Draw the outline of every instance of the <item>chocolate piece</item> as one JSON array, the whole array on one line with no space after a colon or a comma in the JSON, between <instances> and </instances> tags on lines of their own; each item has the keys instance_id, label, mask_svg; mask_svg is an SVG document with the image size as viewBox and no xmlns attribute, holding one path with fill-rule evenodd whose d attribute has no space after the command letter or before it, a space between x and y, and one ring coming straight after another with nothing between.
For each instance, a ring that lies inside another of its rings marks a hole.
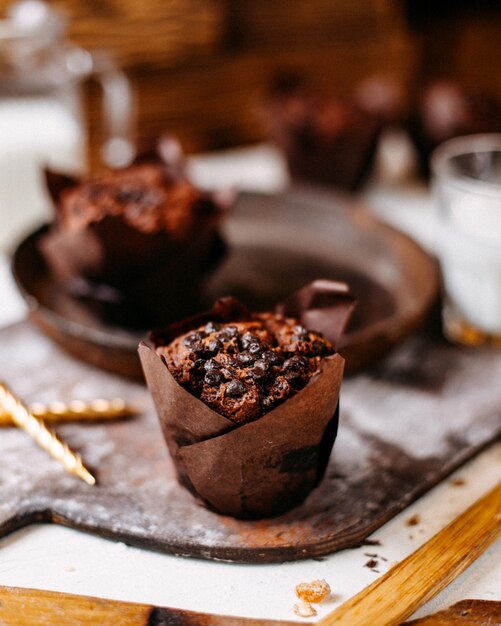
<instances>
[{"instance_id":1,"label":"chocolate piece","mask_svg":"<svg viewBox=\"0 0 501 626\"><path fill-rule=\"evenodd\" d=\"M267 121L271 136L285 153L291 173L294 178L326 184L352 190L361 186L370 171L381 130L381 120L379 116L361 108L352 99L329 96L307 86L298 80L281 80L273 89L267 103Z\"/></svg>"},{"instance_id":2,"label":"chocolate piece","mask_svg":"<svg viewBox=\"0 0 501 626\"><path fill-rule=\"evenodd\" d=\"M54 277L67 291L89 303L109 321L145 327L164 323L195 310L198 304L197 289L204 277L212 270L223 254L224 246L217 232L218 224L228 204L219 197L198 191L172 162L165 162L158 156L149 160L142 158L127 168L109 171L80 182L49 172L46 178L55 203L56 219L49 232L39 244Z\"/></svg>"},{"instance_id":3,"label":"chocolate piece","mask_svg":"<svg viewBox=\"0 0 501 626\"><path fill-rule=\"evenodd\" d=\"M242 371L266 370L265 354L278 353L278 342L274 330L284 326L283 318L270 314L252 315L234 300L230 298L218 301L212 311L175 326L181 328L186 338L212 321L218 329L201 339L202 343L212 340L211 334L222 332L225 348L234 344L241 354L244 337L248 348L254 344L264 346L263 357L243 369L234 354L226 350L206 359L203 368L204 372L220 371L226 382L212 386L194 376L195 355L181 340L176 342L176 350L153 350L142 342L139 352L147 383L154 401L166 441L175 464L180 482L208 507L218 512L240 518L257 518L277 515L299 504L322 478L336 434L338 419L338 397L345 362L339 354L305 357L291 364L293 372L304 366L309 359L318 359L316 369L299 391L277 370L264 398L261 377L242 376ZM152 333L151 337L162 344L178 336L171 327L162 333ZM231 416L239 415L235 422L208 406L208 402L220 409L223 405ZM166 366L169 361L180 384ZM270 368L282 368L284 358Z\"/></svg>"},{"instance_id":4,"label":"chocolate piece","mask_svg":"<svg viewBox=\"0 0 501 626\"><path fill-rule=\"evenodd\" d=\"M344 283L322 279L310 283L293 294L287 300L276 307L277 312L284 315L298 318L304 326L315 329L323 334L333 345L337 349L345 329L356 305L356 299L350 294L348 286Z\"/></svg>"}]
</instances>

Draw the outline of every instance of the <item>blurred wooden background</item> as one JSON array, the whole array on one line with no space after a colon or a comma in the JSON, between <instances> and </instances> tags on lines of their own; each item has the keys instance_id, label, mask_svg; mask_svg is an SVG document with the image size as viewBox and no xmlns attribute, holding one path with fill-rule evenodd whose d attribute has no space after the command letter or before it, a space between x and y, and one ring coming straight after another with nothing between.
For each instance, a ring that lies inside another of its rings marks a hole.
<instances>
[{"instance_id":1,"label":"blurred wooden background","mask_svg":"<svg viewBox=\"0 0 501 626\"><path fill-rule=\"evenodd\" d=\"M224 147L261 140L266 134L260 114L262 98L276 73L285 70L296 70L335 92L351 90L357 82L371 74L377 73L412 82L421 73L449 75L467 83L492 88L501 98L501 76L497 69L501 54L501 9L486 1L434 0L267 0L51 0L51 4L62 7L70 18L70 35L74 41L86 47L110 49L128 72L138 92L138 133L144 139L169 129L179 136L188 152ZM90 90L88 106L93 146L99 139L98 122L98 89ZM0 0L3 9L10 3Z\"/></svg>"}]
</instances>

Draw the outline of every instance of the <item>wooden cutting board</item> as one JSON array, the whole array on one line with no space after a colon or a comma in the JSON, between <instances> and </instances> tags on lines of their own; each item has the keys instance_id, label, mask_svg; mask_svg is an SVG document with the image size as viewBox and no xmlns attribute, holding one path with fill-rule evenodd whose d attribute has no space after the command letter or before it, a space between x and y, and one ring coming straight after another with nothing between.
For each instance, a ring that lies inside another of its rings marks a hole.
<instances>
[{"instance_id":1,"label":"wooden cutting board","mask_svg":"<svg viewBox=\"0 0 501 626\"><path fill-rule=\"evenodd\" d=\"M130 544L183 555L246 562L275 562L319 556L361 543L369 534L501 434L501 352L453 347L430 335L414 336L384 361L356 376L344 380L342 392L340 430L324 481L300 507L276 519L248 523L213 514L196 504L188 493L176 484L156 417L144 386L102 371L68 357L27 322L0 331L0 377L28 402L60 399L121 396L146 406L143 416L111 424L73 424L58 428L59 434L80 453L97 477L99 485L92 488L66 473L22 432L10 427L0 432L0 535L35 521L50 521Z\"/></svg>"}]
</instances>

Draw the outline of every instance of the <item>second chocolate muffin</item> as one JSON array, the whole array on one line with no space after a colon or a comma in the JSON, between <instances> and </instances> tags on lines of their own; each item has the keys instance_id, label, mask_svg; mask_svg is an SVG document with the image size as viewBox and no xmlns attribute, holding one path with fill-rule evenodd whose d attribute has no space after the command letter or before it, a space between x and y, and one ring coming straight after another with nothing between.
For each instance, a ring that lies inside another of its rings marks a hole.
<instances>
[{"instance_id":1,"label":"second chocolate muffin","mask_svg":"<svg viewBox=\"0 0 501 626\"><path fill-rule=\"evenodd\" d=\"M198 309L198 294L201 283L222 257L225 248L218 232L219 223L231 200L198 190L186 177L181 163L173 164L162 160L162 150L123 169L107 171L80 181L50 172L46 176L55 207L55 219L48 231L40 240L40 248L55 280L63 289L87 304L105 321L144 328L163 325Z\"/></svg>"}]
</instances>

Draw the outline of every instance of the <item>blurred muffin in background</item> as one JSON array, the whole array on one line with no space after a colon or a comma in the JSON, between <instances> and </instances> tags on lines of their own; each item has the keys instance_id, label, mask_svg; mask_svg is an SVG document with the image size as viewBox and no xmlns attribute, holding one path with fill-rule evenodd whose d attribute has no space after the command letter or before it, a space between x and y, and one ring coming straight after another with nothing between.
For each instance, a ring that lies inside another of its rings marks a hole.
<instances>
[{"instance_id":1,"label":"blurred muffin in background","mask_svg":"<svg viewBox=\"0 0 501 626\"><path fill-rule=\"evenodd\" d=\"M144 154L128 167L104 172L82 180L76 180L48 171L47 180L55 208L55 220L40 241L40 247L55 280L65 290L89 305L106 321L128 326L149 327L163 324L194 311L198 305L198 294L201 283L222 257L224 245L218 233L218 226L229 204L229 199L197 190L186 178L182 161L182 153L176 141L170 137L161 139L155 151Z\"/></svg>"},{"instance_id":2,"label":"blurred muffin in background","mask_svg":"<svg viewBox=\"0 0 501 626\"><path fill-rule=\"evenodd\" d=\"M271 137L283 151L286 156L291 175L295 179L330 185L350 190L359 188L370 172L382 126L381 116L363 107L352 97L339 97L327 94L309 86L297 76L283 75L277 78L268 95L265 108L267 126Z\"/></svg>"}]
</instances>

